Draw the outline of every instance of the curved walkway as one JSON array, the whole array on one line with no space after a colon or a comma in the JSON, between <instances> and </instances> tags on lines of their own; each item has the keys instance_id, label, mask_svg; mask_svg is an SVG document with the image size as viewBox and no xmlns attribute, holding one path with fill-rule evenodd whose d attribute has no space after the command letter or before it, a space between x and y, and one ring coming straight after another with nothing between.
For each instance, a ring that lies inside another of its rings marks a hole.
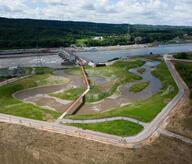
<instances>
[{"instance_id":1,"label":"curved walkway","mask_svg":"<svg viewBox=\"0 0 192 164\"><path fill-rule=\"evenodd\" d=\"M149 124L147 123L145 123L136 119L127 117L111 117L109 118L94 119L86 120L79 120L63 119L59 122L62 123L87 123L85 124L93 123L97 123L108 122L118 120L124 120L136 123L145 127Z\"/></svg>"}]
</instances>

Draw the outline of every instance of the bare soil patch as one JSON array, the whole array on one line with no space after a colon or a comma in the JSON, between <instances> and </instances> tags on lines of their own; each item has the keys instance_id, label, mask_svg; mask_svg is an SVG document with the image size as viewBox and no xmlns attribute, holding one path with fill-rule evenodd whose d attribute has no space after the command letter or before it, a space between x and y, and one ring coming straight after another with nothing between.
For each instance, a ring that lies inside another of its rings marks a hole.
<instances>
[{"instance_id":1,"label":"bare soil patch","mask_svg":"<svg viewBox=\"0 0 192 164\"><path fill-rule=\"evenodd\" d=\"M179 103L175 109L171 114L170 118L170 122L167 127L167 129L173 132L183 135L187 137L192 138L192 105L188 97L189 96L185 96L184 100L180 103Z\"/></svg>"},{"instance_id":2,"label":"bare soil patch","mask_svg":"<svg viewBox=\"0 0 192 164\"><path fill-rule=\"evenodd\" d=\"M2 123L0 125L0 162L8 164L37 164L35 163L42 164L66 164L64 163L71 164L118 164L142 164L159 164L168 164L172 163L177 164L185 163L186 164L190 164L192 159L192 146L182 142L175 139L162 136L150 144L140 148L130 149L117 147L100 143L77 138L39 130L33 129L18 125L14 125Z\"/></svg>"}]
</instances>

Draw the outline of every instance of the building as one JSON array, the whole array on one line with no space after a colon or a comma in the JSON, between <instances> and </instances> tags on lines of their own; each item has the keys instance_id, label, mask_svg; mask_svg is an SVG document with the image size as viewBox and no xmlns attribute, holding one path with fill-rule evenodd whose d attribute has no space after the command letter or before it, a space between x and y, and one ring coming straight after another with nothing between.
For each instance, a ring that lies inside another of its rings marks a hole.
<instances>
[{"instance_id":1,"label":"building","mask_svg":"<svg viewBox=\"0 0 192 164\"><path fill-rule=\"evenodd\" d=\"M96 37L92 38L95 40L103 40L103 37L102 36L98 36Z\"/></svg>"}]
</instances>

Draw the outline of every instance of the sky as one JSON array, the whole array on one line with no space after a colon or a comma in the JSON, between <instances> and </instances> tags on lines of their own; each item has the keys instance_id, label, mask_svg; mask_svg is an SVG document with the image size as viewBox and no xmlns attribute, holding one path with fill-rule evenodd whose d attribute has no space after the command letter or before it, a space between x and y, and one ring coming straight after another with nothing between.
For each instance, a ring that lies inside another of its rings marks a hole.
<instances>
[{"instance_id":1,"label":"sky","mask_svg":"<svg viewBox=\"0 0 192 164\"><path fill-rule=\"evenodd\" d=\"M56 20L85 21L91 22L110 23L118 23L141 24L166 25L183 25L192 26L192 0L0 0L0 17L17 18L23 18L46 19Z\"/></svg>"}]
</instances>

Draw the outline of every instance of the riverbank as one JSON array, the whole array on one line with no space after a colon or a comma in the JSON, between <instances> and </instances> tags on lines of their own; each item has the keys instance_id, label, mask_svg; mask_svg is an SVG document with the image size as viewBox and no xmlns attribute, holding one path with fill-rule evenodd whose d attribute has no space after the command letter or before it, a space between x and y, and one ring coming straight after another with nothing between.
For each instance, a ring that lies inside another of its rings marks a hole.
<instances>
[{"instance_id":1,"label":"riverbank","mask_svg":"<svg viewBox=\"0 0 192 164\"><path fill-rule=\"evenodd\" d=\"M116 50L126 50L131 49L146 48L151 47L155 47L158 45L154 45L150 43L148 44L140 44L126 45L122 45L110 46L106 46L90 47L77 47L74 49L78 52L93 51L101 51Z\"/></svg>"}]
</instances>

